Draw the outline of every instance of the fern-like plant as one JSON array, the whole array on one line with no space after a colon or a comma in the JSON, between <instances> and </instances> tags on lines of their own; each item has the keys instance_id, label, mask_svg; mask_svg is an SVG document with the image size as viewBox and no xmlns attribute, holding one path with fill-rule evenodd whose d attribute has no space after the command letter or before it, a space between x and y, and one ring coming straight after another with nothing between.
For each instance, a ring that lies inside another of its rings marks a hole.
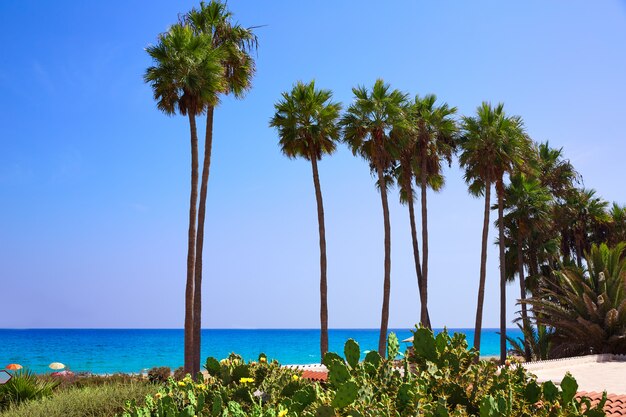
<instances>
[{"instance_id":1,"label":"fern-like plant","mask_svg":"<svg viewBox=\"0 0 626 417\"><path fill-rule=\"evenodd\" d=\"M626 353L626 259L623 255L626 248L626 243L621 243L612 248L604 244L599 246L593 245L590 251L586 254L587 270L569 265L556 272L555 282L542 289L539 294L526 302L533 307L536 316L535 320L538 325L544 325L554 329L552 340L551 357L561 357L600 353Z\"/></svg>"},{"instance_id":2,"label":"fern-like plant","mask_svg":"<svg viewBox=\"0 0 626 417\"><path fill-rule=\"evenodd\" d=\"M10 380L5 384L0 386L0 410L12 404L17 404L29 400L40 399L52 395L52 391L60 384L60 381L51 379L45 380L36 376L33 372L23 369L14 374Z\"/></svg>"}]
</instances>

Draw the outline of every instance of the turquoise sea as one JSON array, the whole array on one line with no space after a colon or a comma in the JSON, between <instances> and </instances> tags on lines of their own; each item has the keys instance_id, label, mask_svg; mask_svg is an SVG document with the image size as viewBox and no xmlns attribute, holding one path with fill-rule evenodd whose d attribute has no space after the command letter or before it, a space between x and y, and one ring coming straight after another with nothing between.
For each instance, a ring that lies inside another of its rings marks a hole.
<instances>
[{"instance_id":1,"label":"turquoise sea","mask_svg":"<svg viewBox=\"0 0 626 417\"><path fill-rule=\"evenodd\" d=\"M74 371L86 371L99 374L119 372L136 373L155 366L168 366L174 369L183 364L183 329L30 329L24 330L0 329L0 369L10 363L18 363L38 373L49 372L48 365L52 362L62 362ZM202 356L226 357L230 352L236 352L248 360L255 360L261 351L283 364L303 364L319 362L319 330L307 329L246 330L204 329L202 333ZM343 352L343 343L349 338L353 338L360 344L362 351L377 349L378 329L330 329L329 334L330 351ZM499 355L499 340L498 329L483 329L481 355ZM391 329L401 340L411 336L410 329ZM471 346L473 339L473 329L449 329L450 332L462 332L466 335ZM508 329L508 335L521 336L519 329Z\"/></svg>"}]
</instances>

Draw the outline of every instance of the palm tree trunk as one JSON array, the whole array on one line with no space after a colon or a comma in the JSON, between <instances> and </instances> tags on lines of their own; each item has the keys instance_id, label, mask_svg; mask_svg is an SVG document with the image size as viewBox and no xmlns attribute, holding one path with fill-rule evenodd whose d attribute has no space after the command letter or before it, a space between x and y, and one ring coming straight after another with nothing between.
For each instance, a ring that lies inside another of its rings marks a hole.
<instances>
[{"instance_id":1,"label":"palm tree trunk","mask_svg":"<svg viewBox=\"0 0 626 417\"><path fill-rule=\"evenodd\" d=\"M428 309L427 305L428 301L428 237L427 214L427 187L426 166L425 157L422 158L421 175L421 210L422 232L422 291L421 314L422 318L426 318L426 322L425 325L429 328L431 328Z\"/></svg>"},{"instance_id":2,"label":"palm tree trunk","mask_svg":"<svg viewBox=\"0 0 626 417\"><path fill-rule=\"evenodd\" d=\"M378 351L381 356L385 357L386 345L386 339L388 326L390 295L390 279L391 261L390 256L391 246L389 210L388 203L386 186L382 166L378 163L377 172L383 210L384 226L384 275L383 298L381 317L381 324L379 338L379 344Z\"/></svg>"},{"instance_id":3,"label":"palm tree trunk","mask_svg":"<svg viewBox=\"0 0 626 417\"><path fill-rule=\"evenodd\" d=\"M414 205L412 188L410 184L407 190L409 214L410 220L411 234L414 258L419 294L420 300L420 304L424 304L423 298L421 264L418 244L417 235L417 230L415 220ZM420 323L425 326L429 321L429 317L423 317L420 311Z\"/></svg>"},{"instance_id":4,"label":"palm tree trunk","mask_svg":"<svg viewBox=\"0 0 626 417\"><path fill-rule=\"evenodd\" d=\"M526 289L524 273L523 241L521 231L518 230L517 244L518 266L518 271L520 287L520 294L522 318L522 324L525 332L524 335L524 351L525 359L528 363L531 359L531 354L529 342L526 337L526 335L531 334L527 331L530 329L526 302L525 304L526 294Z\"/></svg>"},{"instance_id":5,"label":"palm tree trunk","mask_svg":"<svg viewBox=\"0 0 626 417\"><path fill-rule=\"evenodd\" d=\"M188 115L190 125L191 143L191 183L188 236L187 275L185 294L184 344L184 369L186 373L193 373L194 353L193 349L194 303L194 270L195 260L196 226L198 189L198 140L195 113L189 110Z\"/></svg>"},{"instance_id":6,"label":"palm tree trunk","mask_svg":"<svg viewBox=\"0 0 626 417\"><path fill-rule=\"evenodd\" d=\"M491 181L486 181L485 188L485 199L484 218L482 236L479 287L477 301L477 307L474 336L474 348L478 351L480 351L483 309L485 290L486 272L487 250L487 245L489 228L490 206Z\"/></svg>"},{"instance_id":7,"label":"palm tree trunk","mask_svg":"<svg viewBox=\"0 0 626 417\"><path fill-rule=\"evenodd\" d=\"M316 154L311 159L311 160L317 207L319 234L320 260L320 324L321 328L320 337L320 351L322 361L324 356L328 351L328 317L327 294L327 265L326 248L325 227L323 201L319 177Z\"/></svg>"},{"instance_id":8,"label":"palm tree trunk","mask_svg":"<svg viewBox=\"0 0 626 417\"><path fill-rule=\"evenodd\" d=\"M194 315L193 338L194 347L193 354L193 371L192 376L195 378L200 371L201 356L201 318L202 296L203 253L204 230L208 182L209 178L213 135L212 137L214 107L210 105L207 111L207 117L205 137L205 145L198 214L198 231L196 241L196 252L194 292Z\"/></svg>"},{"instance_id":9,"label":"palm tree trunk","mask_svg":"<svg viewBox=\"0 0 626 417\"><path fill-rule=\"evenodd\" d=\"M577 259L577 266L580 268L582 268L582 260L583 256L582 252L582 244L580 240L581 239L575 238L576 253Z\"/></svg>"},{"instance_id":10,"label":"palm tree trunk","mask_svg":"<svg viewBox=\"0 0 626 417\"><path fill-rule=\"evenodd\" d=\"M504 227L503 214L504 207L503 202L504 198L503 191L504 193L502 181L500 180L497 186L498 210L499 245L500 277L500 358L501 364L505 364L506 356L506 284L505 255Z\"/></svg>"}]
</instances>

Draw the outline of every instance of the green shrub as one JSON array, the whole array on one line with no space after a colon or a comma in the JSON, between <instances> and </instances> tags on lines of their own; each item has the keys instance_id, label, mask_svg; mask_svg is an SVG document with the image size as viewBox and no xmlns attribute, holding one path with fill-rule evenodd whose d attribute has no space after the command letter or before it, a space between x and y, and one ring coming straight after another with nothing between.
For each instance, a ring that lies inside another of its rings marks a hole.
<instances>
[{"instance_id":1,"label":"green shrub","mask_svg":"<svg viewBox=\"0 0 626 417\"><path fill-rule=\"evenodd\" d=\"M478 352L469 348L463 334L451 336L445 331L435 336L427 328L415 328L412 352L399 361L395 360L399 352L399 342L393 333L388 340L387 358L383 358L375 351L369 352L362 361L360 347L354 340L347 340L344 350L345 358L333 353L326 354L323 361L329 371L327 381L319 383L301 379L298 372L280 367L276 361L268 364L263 354L257 362L245 363L237 354L220 361L208 357L205 366L209 374L204 382L196 383L189 377L177 382L173 378L154 395L147 396L143 406L131 401L124 411L123 417L176 416L251 417L328 417L337 416L370 417L388 416L463 417L472 415L483 417L505 416L510 417L535 416L546 417L603 416L604 401L592 408L587 398L576 399L577 383L569 374L564 377L559 388L551 382L540 384L523 367L509 364L499 369L492 361L478 361Z\"/></svg>"},{"instance_id":2,"label":"green shrub","mask_svg":"<svg viewBox=\"0 0 626 417\"><path fill-rule=\"evenodd\" d=\"M134 382L130 383L111 382L83 388L72 387L64 390L56 391L52 397L11 406L6 410L0 413L0 417L110 417L122 412L126 400L132 400L143 405L143 399L150 393L155 391L155 386L151 384Z\"/></svg>"},{"instance_id":3,"label":"green shrub","mask_svg":"<svg viewBox=\"0 0 626 417\"><path fill-rule=\"evenodd\" d=\"M58 380L38 378L35 374L26 369L22 369L13 374L12 378L5 384L0 385L0 410L6 408L12 404L18 404L25 401L43 398L51 395L53 390L61 383Z\"/></svg>"}]
</instances>

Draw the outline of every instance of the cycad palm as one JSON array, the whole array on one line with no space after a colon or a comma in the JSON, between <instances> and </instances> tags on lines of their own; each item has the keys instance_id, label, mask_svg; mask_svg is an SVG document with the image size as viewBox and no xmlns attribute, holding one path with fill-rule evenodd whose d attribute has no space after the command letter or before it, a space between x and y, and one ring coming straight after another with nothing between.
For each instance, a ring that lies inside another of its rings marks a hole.
<instances>
[{"instance_id":1,"label":"cycad palm","mask_svg":"<svg viewBox=\"0 0 626 417\"><path fill-rule=\"evenodd\" d=\"M625 247L622 243L611 249L603 244L599 246L593 245L587 255L587 272L575 266L564 267L562 271L556 271L557 284L545 289L537 296L526 301L538 312L536 320L538 324L548 326L555 329L552 352L553 357L561 357L593 353L626 353L626 259L623 255Z\"/></svg>"},{"instance_id":2,"label":"cycad palm","mask_svg":"<svg viewBox=\"0 0 626 417\"><path fill-rule=\"evenodd\" d=\"M318 161L326 154L332 154L336 148L336 142L340 137L338 123L341 105L331 101L333 93L329 90L316 90L314 80L306 85L300 82L295 85L290 93L283 93L282 100L275 104L276 112L270 122L270 126L277 128L280 139L279 144L284 154L290 158L303 158L311 162L317 206L319 233L320 259L320 316L321 328L320 349L322 359L328 348L327 272L326 243L323 201L318 171Z\"/></svg>"},{"instance_id":3,"label":"cycad palm","mask_svg":"<svg viewBox=\"0 0 626 417\"><path fill-rule=\"evenodd\" d=\"M185 371L194 374L193 362L194 275L196 256L196 224L198 188L198 140L196 122L196 116L202 114L207 106L213 106L217 101L217 91L221 91L224 87L223 71L221 66L222 54L212 46L214 40L208 35L196 35L189 25L179 23L172 26L169 31L159 36L157 45L150 46L146 49L155 64L148 68L144 77L145 81L151 85L158 109L169 115L179 113L189 117L191 140L191 182L188 239L187 274L185 297Z\"/></svg>"},{"instance_id":4,"label":"cycad palm","mask_svg":"<svg viewBox=\"0 0 626 417\"><path fill-rule=\"evenodd\" d=\"M199 10L195 8L185 15L184 20L190 25L197 37L208 36L212 39L212 48L219 50L221 58L220 63L223 72L224 82L218 90L212 92L217 95L231 94L240 99L251 87L251 82L255 72L255 63L250 53L257 45L257 38L251 28L245 28L238 24L232 22L233 16L223 1L213 0L208 3L201 2ZM202 286L204 230L207 192L210 168L213 134L214 108L217 102L209 102L206 108L207 117L206 124L204 154L198 214L198 232L196 242L196 254L194 288L194 335L193 358L194 368L192 374L196 375L200 368L200 354Z\"/></svg>"},{"instance_id":5,"label":"cycad palm","mask_svg":"<svg viewBox=\"0 0 626 417\"><path fill-rule=\"evenodd\" d=\"M427 95L422 98L416 95L414 102L411 106L409 119L412 126L410 127L415 133L415 154L417 171L416 180L419 184L421 189L422 251L421 273L422 277L421 306L421 322L430 328L430 322L428 310L428 256L429 252L427 210L427 188L430 184L434 190L438 190L444 185L444 178L442 174L442 161L445 160L450 164L456 145L457 126L453 116L456 112L456 107L449 107L447 103L436 105L436 95Z\"/></svg>"},{"instance_id":6,"label":"cycad palm","mask_svg":"<svg viewBox=\"0 0 626 417\"><path fill-rule=\"evenodd\" d=\"M378 78L371 91L364 87L352 88L355 100L348 108L340 123L343 129L343 139L351 148L354 155L359 155L369 162L371 170L376 173L378 186L382 201L385 240L383 299L379 340L379 353L384 356L386 345L386 335L388 327L390 289L391 253L391 235L387 194L388 182L386 175L397 157L398 147L390 133L395 129L401 129L405 120L403 108L407 96L398 90L394 90L382 80Z\"/></svg>"},{"instance_id":7,"label":"cycad palm","mask_svg":"<svg viewBox=\"0 0 626 417\"><path fill-rule=\"evenodd\" d=\"M498 198L498 212L500 259L500 295L501 313L500 317L501 349L501 362L506 358L506 296L505 289L506 283L503 216L504 184L504 174L513 172L522 163L530 145L524 133L522 120L518 116L506 116L502 103L494 107L489 103L484 102L478 107L476 117L463 117L463 135L460 141L461 154L459 160L461 165L465 170L465 180L468 184L470 193L476 196L485 195L485 203L482 239L480 276L474 342L475 349L480 349L485 281L491 186L495 184Z\"/></svg>"}]
</instances>

